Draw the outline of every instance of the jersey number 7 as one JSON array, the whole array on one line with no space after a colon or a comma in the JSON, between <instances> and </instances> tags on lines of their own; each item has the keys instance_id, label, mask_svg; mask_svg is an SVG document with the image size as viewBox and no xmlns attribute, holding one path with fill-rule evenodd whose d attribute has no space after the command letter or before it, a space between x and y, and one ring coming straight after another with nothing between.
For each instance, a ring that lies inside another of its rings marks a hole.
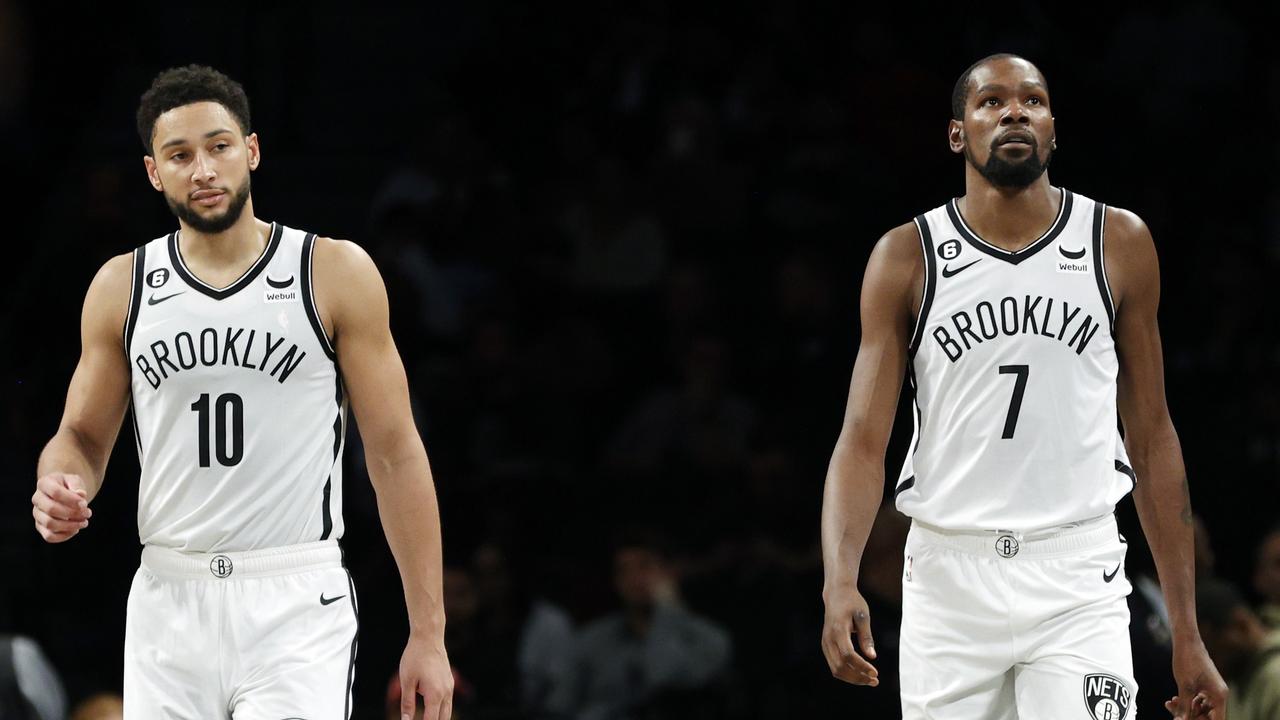
<instances>
[{"instance_id":1,"label":"jersey number 7","mask_svg":"<svg viewBox=\"0 0 1280 720\"><path fill-rule=\"evenodd\" d=\"M1007 415L1002 436L1003 440L1013 438L1015 431L1029 373L1029 365L1005 365L998 368L1000 374L1016 374L1016 379L1014 389Z\"/></svg>"}]
</instances>

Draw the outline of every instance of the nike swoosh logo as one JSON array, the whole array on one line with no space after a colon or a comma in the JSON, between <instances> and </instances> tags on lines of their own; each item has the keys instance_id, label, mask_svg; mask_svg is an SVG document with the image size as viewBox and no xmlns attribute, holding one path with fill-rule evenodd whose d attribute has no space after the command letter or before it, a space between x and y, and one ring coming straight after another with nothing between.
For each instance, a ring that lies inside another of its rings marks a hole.
<instances>
[{"instance_id":1,"label":"nike swoosh logo","mask_svg":"<svg viewBox=\"0 0 1280 720\"><path fill-rule=\"evenodd\" d=\"M1115 569L1111 573L1107 573L1104 571L1103 577L1105 582L1109 583L1113 580L1120 569L1120 564L1118 564Z\"/></svg>"},{"instance_id":2,"label":"nike swoosh logo","mask_svg":"<svg viewBox=\"0 0 1280 720\"><path fill-rule=\"evenodd\" d=\"M320 603L326 606L331 604L345 597L345 595L339 596L332 598L326 598L322 592L320 599Z\"/></svg>"},{"instance_id":3,"label":"nike swoosh logo","mask_svg":"<svg viewBox=\"0 0 1280 720\"><path fill-rule=\"evenodd\" d=\"M266 279L267 283L272 287L278 289L286 288L293 284L294 280L294 276L290 276L288 279L280 281L274 280L268 276Z\"/></svg>"},{"instance_id":4,"label":"nike swoosh logo","mask_svg":"<svg viewBox=\"0 0 1280 720\"><path fill-rule=\"evenodd\" d=\"M181 291L161 298L157 298L154 293L148 300L148 305L155 305L177 296L185 293L185 291Z\"/></svg>"},{"instance_id":5,"label":"nike swoosh logo","mask_svg":"<svg viewBox=\"0 0 1280 720\"><path fill-rule=\"evenodd\" d=\"M1076 251L1069 251L1059 245L1058 251L1065 257L1069 259L1077 260L1082 258L1086 251L1083 247Z\"/></svg>"},{"instance_id":6,"label":"nike swoosh logo","mask_svg":"<svg viewBox=\"0 0 1280 720\"><path fill-rule=\"evenodd\" d=\"M943 278L949 278L981 261L981 257L967 264L954 269L949 268L949 266L944 266L942 273Z\"/></svg>"}]
</instances>

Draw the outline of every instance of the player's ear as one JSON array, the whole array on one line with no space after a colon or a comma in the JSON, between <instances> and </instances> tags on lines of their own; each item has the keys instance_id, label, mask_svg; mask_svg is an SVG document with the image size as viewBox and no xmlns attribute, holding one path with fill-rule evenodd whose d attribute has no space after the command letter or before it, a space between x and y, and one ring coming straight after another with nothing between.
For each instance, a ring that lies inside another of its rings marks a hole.
<instances>
[{"instance_id":1,"label":"player's ear","mask_svg":"<svg viewBox=\"0 0 1280 720\"><path fill-rule=\"evenodd\" d=\"M246 148L248 149L248 155L249 167L251 171L256 170L260 163L260 150L258 136L254 133L250 133L245 139Z\"/></svg>"},{"instance_id":2,"label":"player's ear","mask_svg":"<svg viewBox=\"0 0 1280 720\"><path fill-rule=\"evenodd\" d=\"M965 139L962 121L953 119L949 121L948 130L948 140L950 148L954 153L962 153L965 146Z\"/></svg>"},{"instance_id":3,"label":"player's ear","mask_svg":"<svg viewBox=\"0 0 1280 720\"><path fill-rule=\"evenodd\" d=\"M153 157L145 155L143 159L149 181L156 191L163 191L163 186L158 174L158 170L157 165Z\"/></svg>"}]
</instances>

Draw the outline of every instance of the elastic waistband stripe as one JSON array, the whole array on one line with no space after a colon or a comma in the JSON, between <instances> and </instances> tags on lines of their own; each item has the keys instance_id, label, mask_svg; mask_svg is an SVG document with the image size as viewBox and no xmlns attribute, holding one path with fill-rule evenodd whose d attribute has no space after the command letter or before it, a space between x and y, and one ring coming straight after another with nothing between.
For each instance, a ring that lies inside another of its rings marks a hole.
<instances>
[{"instance_id":1,"label":"elastic waistband stripe","mask_svg":"<svg viewBox=\"0 0 1280 720\"><path fill-rule=\"evenodd\" d=\"M1107 515L1074 526L1048 532L1027 534L1001 531L959 532L945 530L913 520L911 530L923 542L974 555L1025 558L1068 554L1100 547L1116 540L1119 534L1114 515ZM1001 552L996 543L1009 536L1016 542L1016 555L1008 555Z\"/></svg>"},{"instance_id":2,"label":"elastic waistband stripe","mask_svg":"<svg viewBox=\"0 0 1280 720\"><path fill-rule=\"evenodd\" d=\"M342 553L336 541L330 540L253 551L214 553L189 553L148 545L142 550L141 565L155 575L178 579L197 579L218 580L276 576L332 567L342 567Z\"/></svg>"}]
</instances>

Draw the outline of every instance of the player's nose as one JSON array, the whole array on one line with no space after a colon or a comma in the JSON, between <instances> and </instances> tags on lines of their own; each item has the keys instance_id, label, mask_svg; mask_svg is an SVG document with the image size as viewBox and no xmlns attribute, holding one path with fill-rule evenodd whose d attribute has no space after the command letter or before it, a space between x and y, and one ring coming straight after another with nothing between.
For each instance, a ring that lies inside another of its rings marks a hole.
<instances>
[{"instance_id":1,"label":"player's nose","mask_svg":"<svg viewBox=\"0 0 1280 720\"><path fill-rule=\"evenodd\" d=\"M210 181L216 177L216 173L208 159L203 153L197 153L193 167L192 181L197 182L206 182Z\"/></svg>"},{"instance_id":2,"label":"player's nose","mask_svg":"<svg viewBox=\"0 0 1280 720\"><path fill-rule=\"evenodd\" d=\"M1030 118L1024 106L1019 102L1015 100L1009 104L1008 108L1000 120L1000 124L1003 126L1011 125L1015 123L1029 124Z\"/></svg>"}]
</instances>

